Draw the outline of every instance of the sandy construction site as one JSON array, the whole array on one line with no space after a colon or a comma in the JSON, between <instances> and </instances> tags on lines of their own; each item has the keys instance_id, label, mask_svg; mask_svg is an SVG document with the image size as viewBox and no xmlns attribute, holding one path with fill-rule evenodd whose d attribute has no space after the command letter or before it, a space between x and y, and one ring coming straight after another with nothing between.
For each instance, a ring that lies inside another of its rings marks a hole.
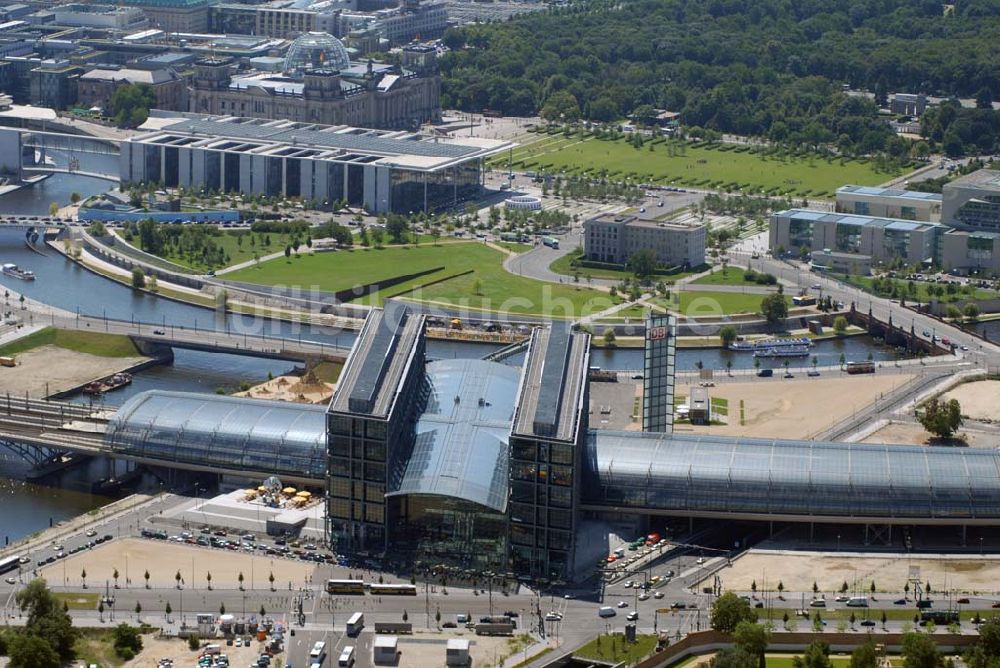
<instances>
[{"instance_id":1,"label":"sandy construction site","mask_svg":"<svg viewBox=\"0 0 1000 668\"><path fill-rule=\"evenodd\" d=\"M957 399L960 403L963 415L975 420L1000 420L1000 380L983 380L960 384L942 395L941 400Z\"/></svg>"},{"instance_id":2,"label":"sandy construction site","mask_svg":"<svg viewBox=\"0 0 1000 668\"><path fill-rule=\"evenodd\" d=\"M878 375L784 379L777 377L744 382L721 382L707 390L711 397L728 399L728 424L712 426L675 425L676 432L708 433L729 436L765 437L789 439L808 439L832 426L858 409L872 405L878 399L911 380L911 374L887 374ZM688 385L677 385L677 395L688 395ZM740 403L742 399L744 419L740 425Z\"/></svg>"},{"instance_id":3,"label":"sandy construction site","mask_svg":"<svg viewBox=\"0 0 1000 668\"><path fill-rule=\"evenodd\" d=\"M774 590L780 580L785 592L811 592L814 581L822 592L836 592L846 581L850 589L867 593L873 580L878 592L902 593L910 575L910 567L918 567L922 582L931 584L932 592L950 590L970 594L996 594L1000 589L1000 557L993 556L959 557L948 556L915 558L905 554L866 555L752 550L718 573L726 590L750 591L753 583L760 589Z\"/></svg>"},{"instance_id":4,"label":"sandy construction site","mask_svg":"<svg viewBox=\"0 0 1000 668\"><path fill-rule=\"evenodd\" d=\"M53 585L62 586L65 575L67 585L73 587L82 586L82 572L86 571L88 584L92 587L103 586L106 581L112 581L116 568L119 575L118 582L121 587L141 588L145 586L144 574L148 569L150 587L156 589L177 587L176 574L180 571L183 587L203 589L208 585L207 575L211 573L211 584L214 589L239 589L239 574L243 573L245 589L267 590L270 586L269 575L275 574L275 588L287 590L290 581L293 587L302 586L306 578L314 574L315 564L284 558L255 555L249 553L155 540L128 538L108 542L93 549L70 556L42 568L39 574Z\"/></svg>"},{"instance_id":5,"label":"sandy construction site","mask_svg":"<svg viewBox=\"0 0 1000 668\"><path fill-rule=\"evenodd\" d=\"M0 393L6 392L22 396L27 392L32 397L45 397L46 393L55 394L132 367L148 358L142 357L105 357L72 351L53 345L45 345L16 355L17 366L0 368Z\"/></svg>"}]
</instances>

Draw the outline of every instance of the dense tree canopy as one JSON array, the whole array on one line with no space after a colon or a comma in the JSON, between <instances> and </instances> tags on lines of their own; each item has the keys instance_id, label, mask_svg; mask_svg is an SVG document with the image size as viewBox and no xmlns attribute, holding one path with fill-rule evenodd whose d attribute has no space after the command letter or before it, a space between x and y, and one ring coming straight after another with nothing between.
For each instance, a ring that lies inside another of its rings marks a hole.
<instances>
[{"instance_id":1,"label":"dense tree canopy","mask_svg":"<svg viewBox=\"0 0 1000 668\"><path fill-rule=\"evenodd\" d=\"M734 632L738 625L743 622L756 622L756 616L748 601L741 598L732 592L726 592L719 597L713 605L710 619L711 627L715 630L728 633Z\"/></svg>"},{"instance_id":2,"label":"dense tree canopy","mask_svg":"<svg viewBox=\"0 0 1000 668\"><path fill-rule=\"evenodd\" d=\"M445 105L470 110L492 109L515 116L542 112L546 118L571 120L578 108L582 118L608 122L628 115L647 116L652 107L680 111L684 124L802 144L833 143L853 152L898 151L906 144L876 117L875 100L845 94L841 86L876 91L877 96L898 91L978 98L982 104L1000 89L1000 70L993 45L1000 43L1000 0L967 0L956 3L954 13L944 14L941 3L928 0L667 0L583 0L566 7L522 16L506 23L469 26L447 32L445 42L453 50L442 59Z\"/></svg>"},{"instance_id":3,"label":"dense tree canopy","mask_svg":"<svg viewBox=\"0 0 1000 668\"><path fill-rule=\"evenodd\" d=\"M858 646L853 650L848 668L876 668L880 665L879 654L874 642L869 638L866 642Z\"/></svg>"},{"instance_id":4,"label":"dense tree canopy","mask_svg":"<svg viewBox=\"0 0 1000 668\"><path fill-rule=\"evenodd\" d=\"M788 315L788 306L783 294L775 293L763 298L761 302L761 311L770 326L779 326L783 324Z\"/></svg>"},{"instance_id":5,"label":"dense tree canopy","mask_svg":"<svg viewBox=\"0 0 1000 668\"><path fill-rule=\"evenodd\" d=\"M156 96L152 87L144 83L137 84L123 84L117 87L111 97L109 111L115 122L119 127L135 128L145 122L148 117L150 109L156 107Z\"/></svg>"},{"instance_id":6,"label":"dense tree canopy","mask_svg":"<svg viewBox=\"0 0 1000 668\"><path fill-rule=\"evenodd\" d=\"M923 409L918 415L918 419L923 427L929 432L942 439L949 439L962 424L961 408L959 403L955 398L944 402L934 398L926 403Z\"/></svg>"},{"instance_id":7,"label":"dense tree canopy","mask_svg":"<svg viewBox=\"0 0 1000 668\"><path fill-rule=\"evenodd\" d=\"M932 638L925 634L912 632L904 634L902 642L902 653L904 660L904 668L940 668L944 663L942 658Z\"/></svg>"},{"instance_id":8,"label":"dense tree canopy","mask_svg":"<svg viewBox=\"0 0 1000 668\"><path fill-rule=\"evenodd\" d=\"M52 595L43 579L35 579L18 592L16 598L18 606L27 616L23 632L12 641L10 651L13 665L22 666L34 666L36 659L29 658L43 645L51 648L51 654L45 653L49 657L53 654L64 661L72 658L76 633L72 626L72 621L60 602ZM14 660L15 654L24 659ZM37 637L40 642L32 637Z\"/></svg>"}]
</instances>

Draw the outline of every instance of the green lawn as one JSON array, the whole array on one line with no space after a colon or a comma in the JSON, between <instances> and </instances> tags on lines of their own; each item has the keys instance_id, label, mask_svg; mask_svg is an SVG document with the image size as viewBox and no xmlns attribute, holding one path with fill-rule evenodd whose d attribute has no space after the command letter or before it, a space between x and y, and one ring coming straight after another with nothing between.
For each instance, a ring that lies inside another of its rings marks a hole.
<instances>
[{"instance_id":1,"label":"green lawn","mask_svg":"<svg viewBox=\"0 0 1000 668\"><path fill-rule=\"evenodd\" d=\"M79 352L106 357L126 357L137 356L141 354L127 336L106 334L102 333L61 330L52 327L48 327L0 347L0 356L13 355L45 345L51 345Z\"/></svg>"},{"instance_id":2,"label":"green lawn","mask_svg":"<svg viewBox=\"0 0 1000 668\"><path fill-rule=\"evenodd\" d=\"M478 310L527 314L548 314L557 317L577 317L605 309L616 303L608 294L579 285L544 283L507 273L502 266L503 254L476 241L414 247L389 247L381 249L358 249L305 256L291 259L280 258L229 274L229 279L261 284L312 287L330 291L336 291L440 267L435 271L356 299L358 303L380 304L391 295L421 301L432 301ZM435 285L420 287L441 279L449 279Z\"/></svg>"},{"instance_id":3,"label":"green lawn","mask_svg":"<svg viewBox=\"0 0 1000 668\"><path fill-rule=\"evenodd\" d=\"M745 286L752 286L761 285L753 281L747 281L744 277L745 272L741 268L733 267L729 267L724 271L721 269L716 269L711 273L693 280L691 284L704 285L722 285Z\"/></svg>"},{"instance_id":4,"label":"green lawn","mask_svg":"<svg viewBox=\"0 0 1000 668\"><path fill-rule=\"evenodd\" d=\"M642 304L633 304L615 312L607 318L603 318L598 322L623 322L627 318L631 324L644 319L648 307Z\"/></svg>"},{"instance_id":5,"label":"green lawn","mask_svg":"<svg viewBox=\"0 0 1000 668\"><path fill-rule=\"evenodd\" d=\"M841 606L836 608L809 608L811 614L819 613L822 619L828 621L830 626L835 626L836 621L849 620L852 612L858 622L865 619L867 612L868 618L877 622L878 626L871 628L880 628L883 609L846 608L841 604L834 604L828 600L828 604ZM913 621L916 612L911 601L909 605L884 610L888 621ZM801 631L811 627L811 621L801 617L795 617L795 609L789 608L772 608L771 617L777 624L782 624L783 616L786 612L790 619L795 619ZM968 623L978 614L982 614L985 620L997 616L990 611L962 609L959 615L963 623ZM766 613L758 617L763 620L767 618ZM880 604L890 597L886 595L886 599L880 598ZM861 629L866 628L856 624L857 628ZM790 601L784 603L788 605ZM938 627L943 628L943 624Z\"/></svg>"},{"instance_id":6,"label":"green lawn","mask_svg":"<svg viewBox=\"0 0 1000 668\"><path fill-rule=\"evenodd\" d=\"M585 283L588 275L593 278L617 280L634 277L633 273L629 271L600 267L574 266L573 262L577 255L573 251L557 259L550 264L549 269L554 272L568 276L579 275L581 283ZM669 283L705 270L705 266L690 272L660 273L653 276L652 280L657 282L662 281Z\"/></svg>"},{"instance_id":7,"label":"green lawn","mask_svg":"<svg viewBox=\"0 0 1000 668\"><path fill-rule=\"evenodd\" d=\"M612 635L601 635L574 651L572 655L582 657L607 661L612 663L625 662L630 665L635 663L652 653L656 646L657 640L655 635L636 635L636 643L627 643L621 633Z\"/></svg>"},{"instance_id":8,"label":"green lawn","mask_svg":"<svg viewBox=\"0 0 1000 668\"><path fill-rule=\"evenodd\" d=\"M670 301L660 297L654 297L649 300L652 304L692 317L707 317L713 315L724 314L759 313L761 300L767 295L704 291L682 291L674 293ZM786 295L785 299L787 304L791 307L791 298ZM679 295L679 304L673 299Z\"/></svg>"},{"instance_id":9,"label":"green lawn","mask_svg":"<svg viewBox=\"0 0 1000 668\"><path fill-rule=\"evenodd\" d=\"M334 383L338 380L344 364L337 362L321 362L312 368L313 372L320 381Z\"/></svg>"},{"instance_id":10,"label":"green lawn","mask_svg":"<svg viewBox=\"0 0 1000 668\"><path fill-rule=\"evenodd\" d=\"M290 243L291 235L275 233L253 233L243 230L224 230L220 235L211 237L217 246L221 247L230 259L228 266L252 260L255 253L260 256L282 251ZM219 269L222 265L205 264L200 257L181 254L176 245L167 246L167 251L162 254L163 258L174 263L200 271ZM139 237L135 235L129 243L142 250ZM304 244L304 237L300 237L300 241ZM253 245L250 244L253 237Z\"/></svg>"},{"instance_id":11,"label":"green lawn","mask_svg":"<svg viewBox=\"0 0 1000 668\"><path fill-rule=\"evenodd\" d=\"M707 316L715 314L757 313L760 309L760 303L766 295L703 291L680 291L679 296L679 312L689 316ZM653 302L673 308L665 300L658 298ZM785 296L786 302L791 305L789 297Z\"/></svg>"},{"instance_id":12,"label":"green lawn","mask_svg":"<svg viewBox=\"0 0 1000 668\"><path fill-rule=\"evenodd\" d=\"M113 628L83 628L78 630L79 634L73 645L74 652L77 659L85 665L112 666L121 666L125 661L116 655L113 646ZM107 612L104 619L110 619ZM90 609L96 608L96 603Z\"/></svg>"},{"instance_id":13,"label":"green lawn","mask_svg":"<svg viewBox=\"0 0 1000 668\"><path fill-rule=\"evenodd\" d=\"M100 597L100 593L53 592L52 595L59 603L64 603L72 610L86 610L91 611L97 609Z\"/></svg>"},{"instance_id":14,"label":"green lawn","mask_svg":"<svg viewBox=\"0 0 1000 668\"><path fill-rule=\"evenodd\" d=\"M561 135L554 135L550 136L542 135L537 140L521 145L510 154L497 156L489 160L490 167L497 169L505 169L509 161L516 162L537 157L551 151L559 150L581 140L577 138L567 138Z\"/></svg>"},{"instance_id":15,"label":"green lawn","mask_svg":"<svg viewBox=\"0 0 1000 668\"><path fill-rule=\"evenodd\" d=\"M773 656L766 657L766 664L767 668L795 668L794 659L794 655L777 657ZM847 668L850 663L850 656L831 656L830 661L835 668Z\"/></svg>"},{"instance_id":16,"label":"green lawn","mask_svg":"<svg viewBox=\"0 0 1000 668\"><path fill-rule=\"evenodd\" d=\"M515 242L499 241L495 244L514 253L521 253L532 249L534 246L530 244L521 243Z\"/></svg>"},{"instance_id":17,"label":"green lawn","mask_svg":"<svg viewBox=\"0 0 1000 668\"><path fill-rule=\"evenodd\" d=\"M712 188L753 188L800 196L831 197L836 189L846 183L869 185L881 183L898 174L878 171L872 162L860 160L828 160L818 157L771 156L734 150L727 145L701 146L680 143L674 150L664 143L647 144L636 150L623 139L614 141L575 137L568 140L561 137L557 139L547 138L527 146L515 153L514 162L521 161L520 171L607 170L610 177L632 175L644 181Z\"/></svg>"}]
</instances>

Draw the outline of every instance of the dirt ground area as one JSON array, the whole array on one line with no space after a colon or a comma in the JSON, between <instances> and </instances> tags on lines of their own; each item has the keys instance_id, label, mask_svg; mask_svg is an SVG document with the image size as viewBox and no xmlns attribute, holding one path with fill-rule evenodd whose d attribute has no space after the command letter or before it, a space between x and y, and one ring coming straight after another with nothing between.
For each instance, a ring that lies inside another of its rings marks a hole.
<instances>
[{"instance_id":1,"label":"dirt ground area","mask_svg":"<svg viewBox=\"0 0 1000 668\"><path fill-rule=\"evenodd\" d=\"M123 668L158 668L159 661L164 658L172 658L177 668L185 668L196 665L200 651L190 651L186 639L161 638L155 634L143 635L143 650L132 660L123 664ZM228 657L231 666L236 667L247 666L256 661L263 649L264 643L254 640L249 647L226 646L224 641L211 641L222 645L222 653ZM272 662L272 666L284 666L284 653L277 655Z\"/></svg>"},{"instance_id":2,"label":"dirt ground area","mask_svg":"<svg viewBox=\"0 0 1000 668\"><path fill-rule=\"evenodd\" d=\"M45 345L16 355L17 367L0 367L0 392L23 395L27 391L31 397L42 397L66 390L129 368L145 360L145 357L104 357L77 352L51 345Z\"/></svg>"},{"instance_id":3,"label":"dirt ground area","mask_svg":"<svg viewBox=\"0 0 1000 668\"><path fill-rule=\"evenodd\" d=\"M759 381L723 383L708 389L710 397L728 399L728 424L712 426L676 425L674 431L734 436L807 439L847 417L855 410L872 404L881 396L890 392L908 382L913 376L901 374L829 378L814 378L787 380L776 378ZM685 385L678 385L676 394L686 396L690 388ZM740 400L744 402L745 423L740 425Z\"/></svg>"},{"instance_id":4,"label":"dirt ground area","mask_svg":"<svg viewBox=\"0 0 1000 668\"><path fill-rule=\"evenodd\" d=\"M780 579L786 592L810 592L815 581L822 592L835 592L846 581L851 588L856 581L860 588L867 592L871 582L875 582L877 591L895 593L902 592L912 566L919 567L921 581L930 583L933 590L942 591L949 589L965 593L994 594L1000 587L1000 558L991 557L961 558L942 557L936 558L913 558L908 555L896 554L855 556L812 553L801 553L750 551L719 573L725 588L740 591L749 591L754 580L758 587L774 588Z\"/></svg>"},{"instance_id":5,"label":"dirt ground area","mask_svg":"<svg viewBox=\"0 0 1000 668\"><path fill-rule=\"evenodd\" d=\"M244 392L237 392L236 396L300 403L319 404L328 402L332 396L335 385L330 383L323 383L310 373L303 377L295 376L280 376L255 386Z\"/></svg>"},{"instance_id":6,"label":"dirt ground area","mask_svg":"<svg viewBox=\"0 0 1000 668\"><path fill-rule=\"evenodd\" d=\"M922 426L916 423L902 422L896 422L885 426L867 436L860 442L867 443L890 444L914 444L921 445L928 444L931 436ZM994 432L970 429L964 427L959 430L959 435L965 439L969 447L978 448L1000 448L1000 432Z\"/></svg>"},{"instance_id":7,"label":"dirt ground area","mask_svg":"<svg viewBox=\"0 0 1000 668\"><path fill-rule=\"evenodd\" d=\"M960 384L942 395L941 399L947 401L953 399L957 399L961 405L963 415L975 420L1000 420L1000 380L983 380Z\"/></svg>"},{"instance_id":8,"label":"dirt ground area","mask_svg":"<svg viewBox=\"0 0 1000 668\"><path fill-rule=\"evenodd\" d=\"M64 572L69 587L82 586L81 575L85 569L88 581L93 587L112 579L116 568L119 574L118 584L123 587L141 588L145 585L144 574L147 569L150 574L150 588L176 588L175 574L180 571L183 585L188 588L202 589L207 587L207 574L211 572L211 584L214 589L239 589L239 573L244 574L244 588L249 589L269 589L269 573L274 573L277 589L287 589L289 581L299 587L315 570L315 565L307 562L266 556L253 556L248 553L160 541L134 538L112 541L93 549L70 556L41 569L41 575L54 585L63 585Z\"/></svg>"},{"instance_id":9,"label":"dirt ground area","mask_svg":"<svg viewBox=\"0 0 1000 668\"><path fill-rule=\"evenodd\" d=\"M433 639L417 638L410 636L397 636L400 655L399 668L425 668L429 666L445 666L447 640L451 638L464 637L470 640L471 666L487 666L498 665L497 661L506 656L512 656L516 649L523 652L524 643L515 638L478 636L471 633L454 632L441 634Z\"/></svg>"}]
</instances>

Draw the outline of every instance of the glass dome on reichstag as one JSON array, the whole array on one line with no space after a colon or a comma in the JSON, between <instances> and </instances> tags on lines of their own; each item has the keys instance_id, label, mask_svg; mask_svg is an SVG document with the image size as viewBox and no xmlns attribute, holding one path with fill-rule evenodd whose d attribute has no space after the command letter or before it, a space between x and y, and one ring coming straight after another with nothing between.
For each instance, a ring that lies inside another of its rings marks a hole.
<instances>
[{"instance_id":1,"label":"glass dome on reichstag","mask_svg":"<svg viewBox=\"0 0 1000 668\"><path fill-rule=\"evenodd\" d=\"M285 72L289 74L299 74L308 69L327 69L337 71L346 70L350 65L349 57L346 49L340 40L325 32L310 32L300 36L293 41L286 55L284 67Z\"/></svg>"}]
</instances>

